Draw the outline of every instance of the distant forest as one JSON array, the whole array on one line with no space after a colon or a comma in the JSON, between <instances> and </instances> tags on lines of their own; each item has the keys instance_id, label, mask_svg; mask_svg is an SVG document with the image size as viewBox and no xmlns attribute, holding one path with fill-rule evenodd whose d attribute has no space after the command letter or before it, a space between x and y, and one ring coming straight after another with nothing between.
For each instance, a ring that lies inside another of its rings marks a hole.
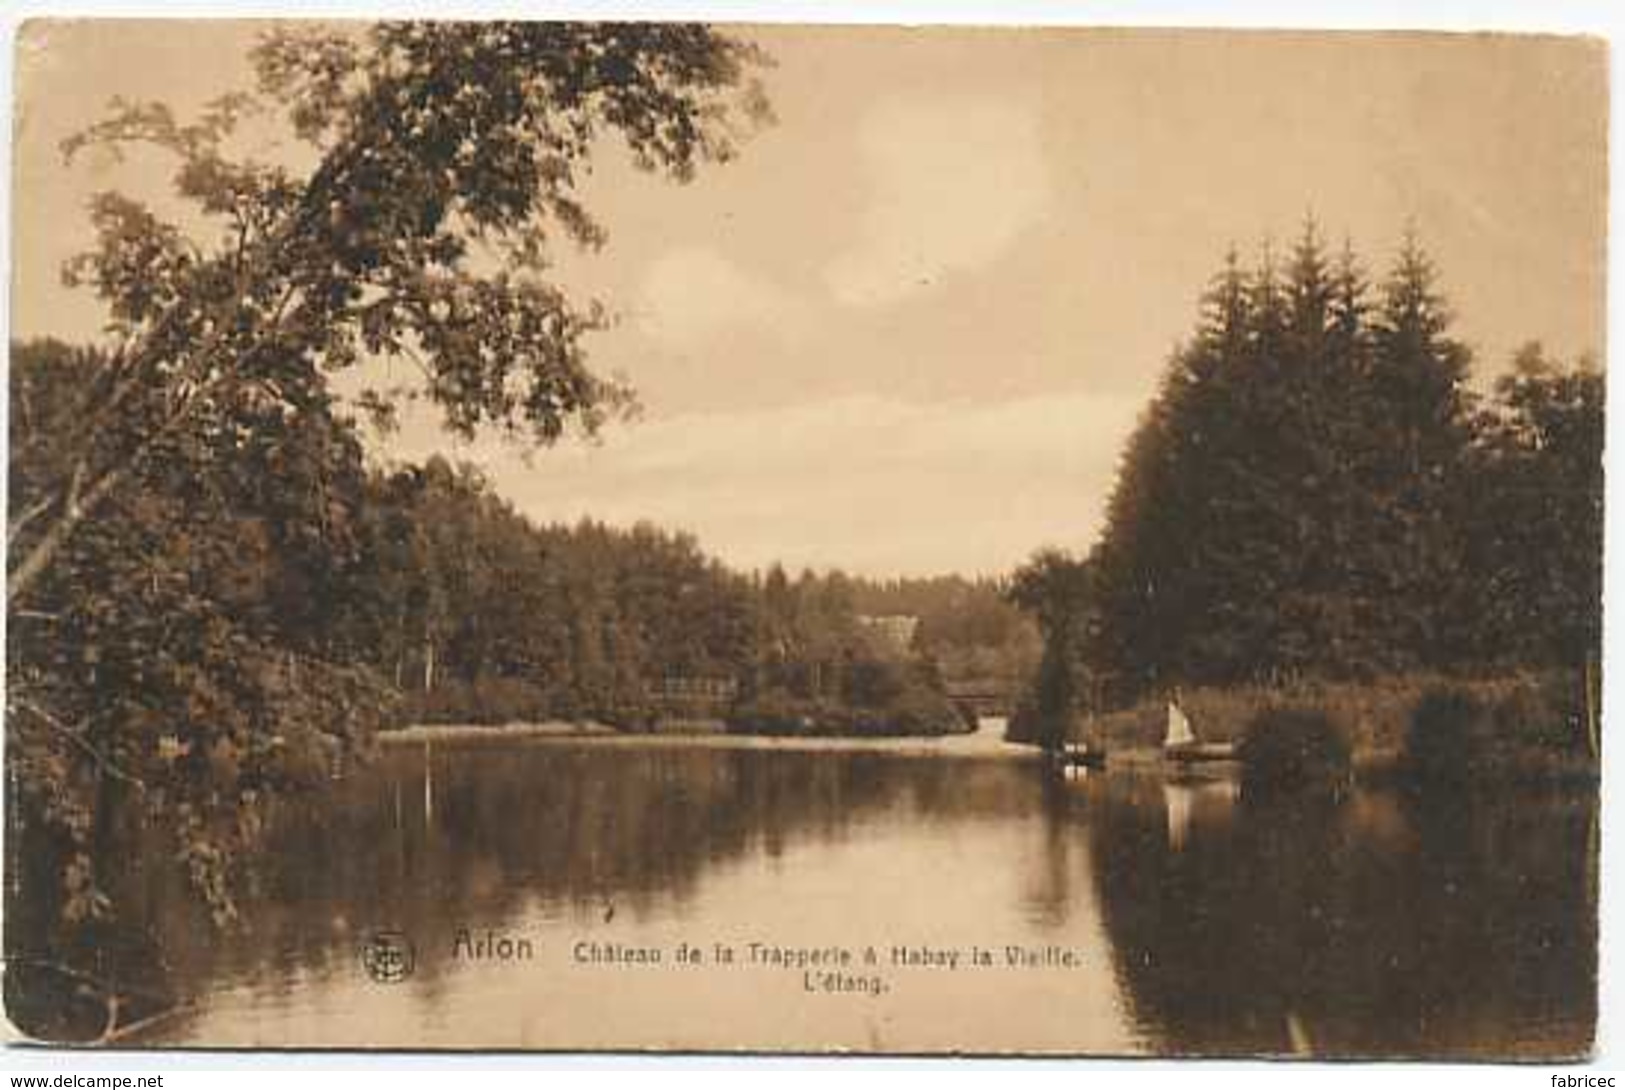
<instances>
[{"instance_id":1,"label":"distant forest","mask_svg":"<svg viewBox=\"0 0 1625 1090\"><path fill-rule=\"evenodd\" d=\"M736 572L706 554L693 536L641 524L622 530L587 520L571 526L535 524L494 493L476 468L432 458L423 466L370 474L362 493L362 541L342 594L328 602L333 623L354 628L354 643L407 696L402 721L504 722L553 718L594 719L632 730L657 727L663 713L661 693L688 683L713 683L712 715L723 718L735 704L768 697L876 706L885 697L859 694L857 676L910 665L938 689L942 672L1018 685L1038 657L1036 628L1005 599L1001 582L956 577L875 583L839 572ZM888 616L915 622L909 638L897 641L873 622Z\"/></svg>"},{"instance_id":2,"label":"distant forest","mask_svg":"<svg viewBox=\"0 0 1625 1090\"><path fill-rule=\"evenodd\" d=\"M313 415L278 437L222 460L206 449L192 450L80 541L70 580L41 589L32 615L49 616L58 639L71 634L69 659L52 664L64 691L92 700L116 690L160 717L164 701L178 702L233 697L206 674L211 656L225 646L260 647L266 669L285 674L355 666L382 695L397 694L392 721L501 723L542 719L597 720L628 729L651 729L662 717L661 693L674 683L712 681L723 695L707 711L722 719L736 703L771 696L814 702L807 714L843 704L885 705L886 694L857 694L854 678L900 669L940 692L942 673L1017 687L1038 659L1037 628L1006 600L1002 582L953 577L876 582L828 571L737 573L703 552L695 538L642 524L623 530L588 521L569 526L535 524L494 492L476 468L434 457L422 466L369 470L351 433ZM73 415L74 399L106 364L96 353L53 342L13 345L13 404L20 436L43 443ZM902 643L882 634L870 619L890 615L916 622ZM49 642L14 643L14 664L28 667ZM119 562L132 537L146 542L140 558ZM18 486L27 490L32 463L18 465ZM958 728L939 717L926 733Z\"/></svg>"},{"instance_id":3,"label":"distant forest","mask_svg":"<svg viewBox=\"0 0 1625 1090\"><path fill-rule=\"evenodd\" d=\"M1123 456L1102 536L1085 555L1042 552L1014 576L1012 595L1044 630L1044 656L1017 733L1028 738L1063 731L1068 718L1111 710L1185 686L1285 685L1310 679L1360 681L1416 671L1481 676L1523 670L1586 671L1600 655L1603 499L1604 378L1590 359L1564 366L1529 343L1484 396L1469 386L1471 352L1451 333L1451 314L1430 259L1412 237L1375 289L1351 249L1328 256L1311 224L1282 265L1269 258L1247 270L1232 253L1204 297L1200 321L1188 342L1176 351Z\"/></svg>"}]
</instances>

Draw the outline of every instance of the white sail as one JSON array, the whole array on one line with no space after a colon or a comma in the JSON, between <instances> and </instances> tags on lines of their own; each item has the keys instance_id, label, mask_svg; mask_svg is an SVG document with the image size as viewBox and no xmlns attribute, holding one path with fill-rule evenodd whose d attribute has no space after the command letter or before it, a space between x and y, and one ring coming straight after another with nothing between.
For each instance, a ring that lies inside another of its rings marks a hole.
<instances>
[{"instance_id":1,"label":"white sail","mask_svg":"<svg viewBox=\"0 0 1625 1090\"><path fill-rule=\"evenodd\" d=\"M1189 745L1195 742L1196 738L1188 719L1176 703L1170 701L1168 705L1168 720L1164 748L1170 748Z\"/></svg>"}]
</instances>

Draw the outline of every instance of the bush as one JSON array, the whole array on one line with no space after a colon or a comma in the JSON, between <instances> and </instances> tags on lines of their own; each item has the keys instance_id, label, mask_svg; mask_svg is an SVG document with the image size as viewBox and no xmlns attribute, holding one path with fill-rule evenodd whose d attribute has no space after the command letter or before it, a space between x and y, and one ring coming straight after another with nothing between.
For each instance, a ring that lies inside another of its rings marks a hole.
<instances>
[{"instance_id":1,"label":"bush","mask_svg":"<svg viewBox=\"0 0 1625 1090\"><path fill-rule=\"evenodd\" d=\"M627 733L653 733L661 722L658 712L645 700L625 699L610 707L606 707L579 717L585 719L598 721Z\"/></svg>"},{"instance_id":2,"label":"bush","mask_svg":"<svg viewBox=\"0 0 1625 1090\"><path fill-rule=\"evenodd\" d=\"M911 679L870 707L831 699L801 698L782 689L771 689L736 704L726 719L731 733L777 736L830 737L877 737L932 736L967 732L974 728L963 719L943 693Z\"/></svg>"},{"instance_id":3,"label":"bush","mask_svg":"<svg viewBox=\"0 0 1625 1090\"><path fill-rule=\"evenodd\" d=\"M1497 735L1517 739L1522 746L1535 748L1549 754L1582 757L1589 756L1591 744L1583 679L1573 674L1548 673L1531 679L1524 679L1497 702L1493 712Z\"/></svg>"},{"instance_id":4,"label":"bush","mask_svg":"<svg viewBox=\"0 0 1625 1090\"><path fill-rule=\"evenodd\" d=\"M1349 778L1351 763L1351 747L1347 734L1322 710L1300 706L1282 706L1261 711L1251 722L1236 752L1243 765L1243 783L1248 789L1339 785Z\"/></svg>"},{"instance_id":5,"label":"bush","mask_svg":"<svg viewBox=\"0 0 1625 1090\"><path fill-rule=\"evenodd\" d=\"M1404 763L1407 771L1418 778L1437 781L1462 781L1481 771L1495 745L1493 718L1484 700L1460 688L1440 686L1425 692L1415 705L1405 739Z\"/></svg>"},{"instance_id":6,"label":"bush","mask_svg":"<svg viewBox=\"0 0 1625 1090\"><path fill-rule=\"evenodd\" d=\"M1405 740L1403 765L1408 773L1417 780L1448 785L1505 777L1536 777L1583 772L1593 767L1584 706L1584 694L1572 677L1552 675L1540 678L1514 678L1494 686L1436 686L1422 695L1412 710Z\"/></svg>"},{"instance_id":7,"label":"bush","mask_svg":"<svg viewBox=\"0 0 1625 1090\"><path fill-rule=\"evenodd\" d=\"M968 732L974 729L974 724L968 722L942 693L915 684L906 688L882 710L901 733L912 735L942 735Z\"/></svg>"},{"instance_id":8,"label":"bush","mask_svg":"<svg viewBox=\"0 0 1625 1090\"><path fill-rule=\"evenodd\" d=\"M730 733L760 734L774 736L812 734L818 721L819 707L815 701L795 696L781 689L773 689L737 703L726 718Z\"/></svg>"}]
</instances>

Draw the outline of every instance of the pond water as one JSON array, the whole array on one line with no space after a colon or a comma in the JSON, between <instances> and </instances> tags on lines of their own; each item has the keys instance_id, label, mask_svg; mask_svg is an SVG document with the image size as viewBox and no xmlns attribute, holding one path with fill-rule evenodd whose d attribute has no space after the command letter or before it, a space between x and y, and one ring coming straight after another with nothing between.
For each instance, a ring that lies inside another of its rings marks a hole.
<instances>
[{"instance_id":1,"label":"pond water","mask_svg":"<svg viewBox=\"0 0 1625 1090\"><path fill-rule=\"evenodd\" d=\"M896 743L799 744L701 739L547 739L397 746L318 809L283 816L242 932L217 934L163 911L165 952L193 1006L145 1038L154 1044L505 1048L825 1049L1551 1057L1588 1049L1596 1013L1595 794L1572 792L1419 800L1399 792L1362 788L1343 798L1247 799L1230 779L1170 781L1155 767L1063 778L997 741L996 726L970 738ZM154 910L180 900L154 890Z\"/></svg>"}]
</instances>

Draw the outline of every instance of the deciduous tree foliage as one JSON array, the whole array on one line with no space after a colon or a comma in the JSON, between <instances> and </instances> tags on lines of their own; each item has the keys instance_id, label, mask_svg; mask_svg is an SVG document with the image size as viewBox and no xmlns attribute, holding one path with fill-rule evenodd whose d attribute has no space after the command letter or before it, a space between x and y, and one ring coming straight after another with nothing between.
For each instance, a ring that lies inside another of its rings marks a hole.
<instances>
[{"instance_id":1,"label":"deciduous tree foliage","mask_svg":"<svg viewBox=\"0 0 1625 1090\"><path fill-rule=\"evenodd\" d=\"M1475 576L1464 611L1475 621L1478 653L1490 661L1573 666L1596 661L1600 653L1603 525L1604 378L1589 359L1567 368L1552 361L1536 343L1520 349L1511 372L1497 380L1494 399L1476 420L1476 441L1471 463L1475 484L1458 502L1464 525L1465 570Z\"/></svg>"},{"instance_id":2,"label":"deciduous tree foliage","mask_svg":"<svg viewBox=\"0 0 1625 1090\"><path fill-rule=\"evenodd\" d=\"M30 900L68 924L96 921L114 907L101 870L118 859L131 823L150 816L172 827L176 852L220 922L233 916L233 873L259 826L261 803L276 794L322 782L336 765L362 752L384 709L383 689L357 662L357 649L327 620L357 592L361 542L358 512L364 481L359 445L320 403L267 421L263 404L251 400L217 408L204 423L168 434L67 542L8 620L7 754L16 841L26 846ZM53 475L48 459L105 362L103 354L47 343L15 347L10 357L13 450L12 491L27 496L37 477ZM50 881L49 868L61 868L61 886ZM7 927L8 941L27 929Z\"/></svg>"},{"instance_id":3,"label":"deciduous tree foliage","mask_svg":"<svg viewBox=\"0 0 1625 1090\"><path fill-rule=\"evenodd\" d=\"M1015 573L1007 590L1009 601L1035 618L1042 640L1043 650L1025 700L1018 707L1007 732L1011 740L1035 743L1047 749L1058 748L1066 740L1068 727L1074 714L1099 703L1098 670L1092 667L1087 657L1098 636L1099 616L1094 602L1093 571L1089 564L1057 551L1041 551Z\"/></svg>"},{"instance_id":4,"label":"deciduous tree foliage","mask_svg":"<svg viewBox=\"0 0 1625 1090\"><path fill-rule=\"evenodd\" d=\"M598 305L571 301L547 276L548 249L559 241L598 246L605 232L578 199L577 182L606 142L620 142L640 165L680 178L733 153L736 139L766 114L751 74L763 59L748 44L698 25L480 22L272 30L255 51L256 90L222 97L191 121L156 103L117 103L107 118L64 144L65 154L136 147L172 156L174 194L190 209L184 227L124 193L99 193L90 209L97 243L65 272L107 304L105 341L92 351L43 344L13 352L13 438L8 540L8 765L14 806L32 807L30 865L56 871L62 893L50 905L57 920L76 925L111 913L111 833L131 810L172 826L179 854L221 920L232 915L229 872L242 856L266 796L295 781L314 781L363 738L383 707L358 637L446 641L473 662L496 654L484 631L449 632L447 594L489 595L480 563L420 585L379 586L409 555L440 556L421 539L450 525L376 526L353 427L334 410L331 376L391 356L415 362L424 395L457 433L490 426L544 444L574 427L590 431L630 394L588 370L581 339L605 320ZM284 124L305 151L273 163L239 153L242 124ZM40 939L40 929L12 927L7 943ZM375 388L366 403L385 412L391 391Z\"/></svg>"},{"instance_id":5,"label":"deciduous tree foliage","mask_svg":"<svg viewBox=\"0 0 1625 1090\"><path fill-rule=\"evenodd\" d=\"M604 320L600 309L576 307L545 276L549 243L557 236L596 246L605 235L576 197L576 181L601 135L618 133L641 164L687 178L703 160L728 157L741 119L764 111L747 78L757 54L748 46L695 25L490 23L385 23L361 33L286 30L270 33L255 53L261 92L221 97L197 122L183 123L163 104L128 104L64 145L69 157L90 146L157 148L175 157L175 191L215 228L215 237L194 238L128 196L103 192L91 208L99 245L70 266L69 279L93 288L107 303L114 345L80 427L121 437L98 459L88 443L14 520L7 600L24 595L73 530L166 434L188 427L245 388L271 403L287 402L368 357L406 355L419 363L427 394L457 432L491 424L552 441L573 421L590 429L626 393L586 369L580 337ZM282 110L316 157L309 172L232 155L231 139L245 115ZM163 411L145 427L129 428L123 406L141 391L162 391Z\"/></svg>"},{"instance_id":6,"label":"deciduous tree foliage","mask_svg":"<svg viewBox=\"0 0 1625 1090\"><path fill-rule=\"evenodd\" d=\"M758 612L753 584L702 552L694 538L641 525L623 531L588 521L572 526L536 526L493 493L477 470L432 457L426 464L377 475L370 488L367 593L353 618L376 666L412 697L412 710L442 718L484 719L593 718L628 726L644 724L650 689L668 677L745 677L752 671L758 651ZM496 707L478 707L481 692L497 696Z\"/></svg>"}]
</instances>

